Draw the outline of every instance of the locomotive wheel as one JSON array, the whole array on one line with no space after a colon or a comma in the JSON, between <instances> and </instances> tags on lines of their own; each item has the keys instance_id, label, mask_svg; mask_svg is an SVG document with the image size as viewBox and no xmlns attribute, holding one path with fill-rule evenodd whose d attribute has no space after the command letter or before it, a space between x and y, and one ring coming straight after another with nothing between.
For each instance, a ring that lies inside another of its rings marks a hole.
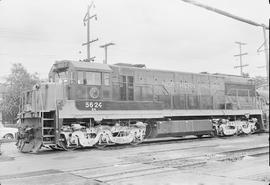
<instances>
[{"instance_id":1,"label":"locomotive wheel","mask_svg":"<svg viewBox=\"0 0 270 185\"><path fill-rule=\"evenodd\" d=\"M25 143L25 141L24 141L21 139L17 141L16 145L19 151L22 152L23 147Z\"/></svg>"},{"instance_id":2,"label":"locomotive wheel","mask_svg":"<svg viewBox=\"0 0 270 185\"><path fill-rule=\"evenodd\" d=\"M67 145L67 141L65 137L62 135L61 134L59 144L60 148L61 148L66 151L71 151L76 149L76 147L70 147Z\"/></svg>"},{"instance_id":3,"label":"locomotive wheel","mask_svg":"<svg viewBox=\"0 0 270 185\"><path fill-rule=\"evenodd\" d=\"M94 145L96 148L101 149L105 148L107 144L107 143L102 141L102 139L103 135L101 135L98 142Z\"/></svg>"},{"instance_id":4,"label":"locomotive wheel","mask_svg":"<svg viewBox=\"0 0 270 185\"><path fill-rule=\"evenodd\" d=\"M224 132L222 128L219 132L218 136L223 137L224 136Z\"/></svg>"},{"instance_id":5,"label":"locomotive wheel","mask_svg":"<svg viewBox=\"0 0 270 185\"><path fill-rule=\"evenodd\" d=\"M106 146L107 145L103 143L99 144L101 143L98 143L94 145L96 148L101 149L105 148Z\"/></svg>"},{"instance_id":6,"label":"locomotive wheel","mask_svg":"<svg viewBox=\"0 0 270 185\"><path fill-rule=\"evenodd\" d=\"M130 144L134 146L135 146L143 142L144 141L139 138L135 137L131 143Z\"/></svg>"},{"instance_id":7,"label":"locomotive wheel","mask_svg":"<svg viewBox=\"0 0 270 185\"><path fill-rule=\"evenodd\" d=\"M142 141L138 139L139 140L135 139L137 140L134 140L130 143L131 145L136 146L141 143L142 143Z\"/></svg>"},{"instance_id":8,"label":"locomotive wheel","mask_svg":"<svg viewBox=\"0 0 270 185\"><path fill-rule=\"evenodd\" d=\"M215 131L217 130L213 131L210 133L210 137L217 137L217 132Z\"/></svg>"}]
</instances>

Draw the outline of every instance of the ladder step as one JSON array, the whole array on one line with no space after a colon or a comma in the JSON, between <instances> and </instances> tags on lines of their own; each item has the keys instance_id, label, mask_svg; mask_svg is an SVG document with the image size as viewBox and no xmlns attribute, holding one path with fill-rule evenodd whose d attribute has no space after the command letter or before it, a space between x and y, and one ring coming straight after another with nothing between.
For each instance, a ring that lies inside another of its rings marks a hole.
<instances>
[{"instance_id":1,"label":"ladder step","mask_svg":"<svg viewBox=\"0 0 270 185\"><path fill-rule=\"evenodd\" d=\"M43 139L45 137L55 137L55 135L43 135Z\"/></svg>"},{"instance_id":2,"label":"ladder step","mask_svg":"<svg viewBox=\"0 0 270 185\"><path fill-rule=\"evenodd\" d=\"M54 127L43 127L43 130L50 129L54 129Z\"/></svg>"},{"instance_id":3,"label":"ladder step","mask_svg":"<svg viewBox=\"0 0 270 185\"><path fill-rule=\"evenodd\" d=\"M54 141L43 141L43 144L54 144Z\"/></svg>"},{"instance_id":4,"label":"ladder step","mask_svg":"<svg viewBox=\"0 0 270 185\"><path fill-rule=\"evenodd\" d=\"M52 120L53 121L55 119L51 118L43 118L43 120Z\"/></svg>"}]
</instances>

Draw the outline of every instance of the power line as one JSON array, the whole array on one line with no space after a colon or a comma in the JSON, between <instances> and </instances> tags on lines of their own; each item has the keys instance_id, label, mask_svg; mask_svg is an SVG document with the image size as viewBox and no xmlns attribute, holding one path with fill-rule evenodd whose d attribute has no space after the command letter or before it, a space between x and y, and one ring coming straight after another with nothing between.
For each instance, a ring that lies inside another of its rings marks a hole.
<instances>
[{"instance_id":1,"label":"power line","mask_svg":"<svg viewBox=\"0 0 270 185\"><path fill-rule=\"evenodd\" d=\"M231 18L239 21L244 22L251 25L256 26L262 27L263 32L264 44L263 42L264 48L264 50L266 62L266 66L267 80L269 84L269 50L266 33L266 30L269 30L269 27L265 26L267 25L262 24L249 20L245 18L240 17L227 12L216 8L210 7L210 6L199 3L192 0L180 0L182 1L208 10Z\"/></svg>"},{"instance_id":2,"label":"power line","mask_svg":"<svg viewBox=\"0 0 270 185\"><path fill-rule=\"evenodd\" d=\"M258 23L254 21L234 15L225 11L215 8L211 7L207 5L202 4L198 2L196 2L192 0L180 0L183 1L187 3L192 4L199 7L203 8L216 13L226 16L239 21L244 22L251 25L256 26L264 27L264 28L269 30L269 27L268 27L263 24Z\"/></svg>"}]
</instances>

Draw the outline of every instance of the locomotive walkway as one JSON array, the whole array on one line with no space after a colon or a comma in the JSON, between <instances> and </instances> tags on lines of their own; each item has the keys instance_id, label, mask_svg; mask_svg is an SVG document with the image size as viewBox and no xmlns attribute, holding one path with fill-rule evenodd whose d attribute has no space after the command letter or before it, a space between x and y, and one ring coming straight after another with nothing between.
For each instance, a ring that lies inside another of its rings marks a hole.
<instances>
[{"instance_id":1,"label":"locomotive walkway","mask_svg":"<svg viewBox=\"0 0 270 185\"><path fill-rule=\"evenodd\" d=\"M0 157L0 184L15 185L76 184L89 185L116 184L143 185L154 184L163 185L189 184L193 185L220 184L228 184L232 185L245 184L266 184L270 183L269 152L268 134L255 134L250 136L217 138L198 140L187 140L172 142L163 142L159 144L143 144L135 147L131 146L122 147L111 147L104 150L90 149L82 149L69 152L56 151L43 151L38 154L26 154L18 153L13 143L4 143L2 146L2 154Z\"/></svg>"}]
</instances>

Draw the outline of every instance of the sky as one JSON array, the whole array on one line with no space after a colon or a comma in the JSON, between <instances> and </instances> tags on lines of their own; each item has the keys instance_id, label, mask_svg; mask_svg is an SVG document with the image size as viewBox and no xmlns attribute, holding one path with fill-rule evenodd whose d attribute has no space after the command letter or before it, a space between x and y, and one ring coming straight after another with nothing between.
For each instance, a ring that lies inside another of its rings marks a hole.
<instances>
[{"instance_id":1,"label":"sky","mask_svg":"<svg viewBox=\"0 0 270 185\"><path fill-rule=\"evenodd\" d=\"M100 46L111 41L116 45L108 47L108 63L112 64L122 62L136 64L145 64L147 68L171 70L197 73L201 72L235 74L240 74L240 70L233 67L239 65L239 59L233 56L240 53L236 41L247 43L242 50L249 54L243 57L243 64L250 64L242 70L252 76L266 76L266 68L258 68L265 65L265 57L263 52L257 54L257 49L263 44L263 35L262 28L249 25L186 3L178 0L94 0L95 8L91 10L91 14L97 14L97 21L91 20L91 39L100 39L91 45L91 57L96 56L95 62L102 62L104 58L104 50ZM78 60L86 58L86 47L81 45L86 41L86 28L82 21L91 0L0 0L0 75L2 79L9 74L12 63L21 63L31 73L37 72L41 78L47 78L49 70L56 60ZM253 1L241 0L195 0L202 3L260 23L268 25L270 6L266 0Z\"/></svg>"}]
</instances>

